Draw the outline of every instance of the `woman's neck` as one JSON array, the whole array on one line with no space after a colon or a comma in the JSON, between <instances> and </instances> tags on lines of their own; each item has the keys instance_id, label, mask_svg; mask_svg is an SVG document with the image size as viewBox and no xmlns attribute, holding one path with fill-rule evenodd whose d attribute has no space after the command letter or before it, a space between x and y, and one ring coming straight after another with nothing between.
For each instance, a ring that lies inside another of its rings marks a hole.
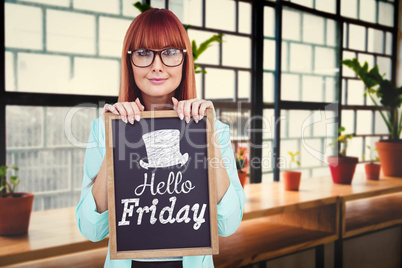
<instances>
[{"instance_id":1,"label":"woman's neck","mask_svg":"<svg viewBox=\"0 0 402 268\"><path fill-rule=\"evenodd\" d=\"M151 96L144 94L142 94L143 104L145 106L145 110L148 111L165 110L169 110L173 109L172 97L174 97L174 90L173 92L167 95L158 97Z\"/></svg>"}]
</instances>

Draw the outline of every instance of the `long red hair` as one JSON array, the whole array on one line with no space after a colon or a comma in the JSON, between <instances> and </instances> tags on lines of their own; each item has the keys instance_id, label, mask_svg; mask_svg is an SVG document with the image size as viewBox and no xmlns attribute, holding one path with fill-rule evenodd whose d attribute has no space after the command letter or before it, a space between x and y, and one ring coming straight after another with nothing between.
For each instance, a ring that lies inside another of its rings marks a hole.
<instances>
[{"instance_id":1,"label":"long red hair","mask_svg":"<svg viewBox=\"0 0 402 268\"><path fill-rule=\"evenodd\" d=\"M142 48L162 48L168 46L187 50L184 61L183 66L182 80L175 92L175 97L179 100L191 99L196 97L196 93L194 67L192 51L190 41L186 31L179 19L170 11L165 9L158 9L154 8L144 12L135 18L130 25L126 33L123 44L121 63L120 85L118 101L121 102L134 101L138 97L142 101L141 93L134 80L132 67L130 58L126 51Z\"/></svg>"}]
</instances>

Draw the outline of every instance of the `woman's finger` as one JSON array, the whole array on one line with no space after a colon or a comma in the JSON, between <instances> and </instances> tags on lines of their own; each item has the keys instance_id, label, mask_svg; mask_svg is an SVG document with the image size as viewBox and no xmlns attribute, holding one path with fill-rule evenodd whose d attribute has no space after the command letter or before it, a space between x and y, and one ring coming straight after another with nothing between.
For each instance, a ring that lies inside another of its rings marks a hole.
<instances>
[{"instance_id":1,"label":"woman's finger","mask_svg":"<svg viewBox=\"0 0 402 268\"><path fill-rule=\"evenodd\" d=\"M129 105L130 103L132 110L133 108L134 113L134 117L136 121L140 121L140 112L141 114L140 108L136 102L130 102Z\"/></svg>"},{"instance_id":2,"label":"woman's finger","mask_svg":"<svg viewBox=\"0 0 402 268\"><path fill-rule=\"evenodd\" d=\"M123 102L122 104L124 108L125 109L127 114L126 115L126 119L125 123L127 123L127 119L131 124L134 124L135 116L135 114L131 104L128 102Z\"/></svg>"},{"instance_id":3,"label":"woman's finger","mask_svg":"<svg viewBox=\"0 0 402 268\"><path fill-rule=\"evenodd\" d=\"M202 102L199 108L199 116L200 116L199 120L201 120L205 115L205 110L209 108L215 109L214 108L213 103L210 101L206 101Z\"/></svg>"},{"instance_id":4,"label":"woman's finger","mask_svg":"<svg viewBox=\"0 0 402 268\"><path fill-rule=\"evenodd\" d=\"M196 101L196 99L192 99L184 101L183 111L184 117L186 122L189 123L190 121L191 113L191 109L192 103Z\"/></svg>"},{"instance_id":5,"label":"woman's finger","mask_svg":"<svg viewBox=\"0 0 402 268\"><path fill-rule=\"evenodd\" d=\"M118 102L113 105L118 111L121 116L122 121L126 123L128 122L127 118L127 114L126 110L123 105L123 104Z\"/></svg>"},{"instance_id":6,"label":"woman's finger","mask_svg":"<svg viewBox=\"0 0 402 268\"><path fill-rule=\"evenodd\" d=\"M180 101L178 102L176 110L178 114L180 119L183 120L184 118L184 105L185 101L181 100L183 101Z\"/></svg>"},{"instance_id":7,"label":"woman's finger","mask_svg":"<svg viewBox=\"0 0 402 268\"><path fill-rule=\"evenodd\" d=\"M109 112L109 111L117 115L119 114L119 113L116 108L112 105L108 104L105 104L104 107L104 113Z\"/></svg>"},{"instance_id":8,"label":"woman's finger","mask_svg":"<svg viewBox=\"0 0 402 268\"><path fill-rule=\"evenodd\" d=\"M145 106L143 105L142 104L139 99L138 97L135 101L135 102L140 110L140 111L144 111L145 110Z\"/></svg>"},{"instance_id":9,"label":"woman's finger","mask_svg":"<svg viewBox=\"0 0 402 268\"><path fill-rule=\"evenodd\" d=\"M198 123L200 117L199 116L199 111L200 105L205 101L203 100L197 100L193 102L192 101L191 108L191 112L195 122Z\"/></svg>"}]
</instances>

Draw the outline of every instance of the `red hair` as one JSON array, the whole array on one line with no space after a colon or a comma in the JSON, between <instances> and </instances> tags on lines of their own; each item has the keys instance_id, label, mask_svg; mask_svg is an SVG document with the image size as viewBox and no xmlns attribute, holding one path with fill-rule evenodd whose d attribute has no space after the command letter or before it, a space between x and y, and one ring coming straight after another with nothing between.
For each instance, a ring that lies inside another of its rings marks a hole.
<instances>
[{"instance_id":1,"label":"red hair","mask_svg":"<svg viewBox=\"0 0 402 268\"><path fill-rule=\"evenodd\" d=\"M121 62L121 66L120 85L118 101L121 102L134 101L138 97L142 101L141 93L134 80L132 67L130 58L126 51L142 48L163 48L167 46L172 47L186 49L187 51L184 61L183 66L182 80L175 92L175 97L179 100L184 100L196 97L196 93L194 67L191 45L186 31L179 19L170 11L165 9L158 9L154 8L144 12L135 18L130 25L126 33L123 44L123 48Z\"/></svg>"}]
</instances>

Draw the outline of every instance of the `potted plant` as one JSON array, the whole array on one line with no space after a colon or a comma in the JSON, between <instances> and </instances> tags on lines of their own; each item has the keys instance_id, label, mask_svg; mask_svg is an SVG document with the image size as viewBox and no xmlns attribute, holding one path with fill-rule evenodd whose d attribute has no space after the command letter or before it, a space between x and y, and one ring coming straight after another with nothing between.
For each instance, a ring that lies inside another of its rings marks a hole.
<instances>
[{"instance_id":1,"label":"potted plant","mask_svg":"<svg viewBox=\"0 0 402 268\"><path fill-rule=\"evenodd\" d=\"M299 152L295 152L295 153L289 151L288 153L291 157L291 159L289 162L289 169L283 172L283 177L285 190L295 190L295 191L299 190L301 176L301 172L296 171L292 171L292 163L294 163L300 166L300 162L296 160L296 156L300 154Z\"/></svg>"},{"instance_id":2,"label":"potted plant","mask_svg":"<svg viewBox=\"0 0 402 268\"><path fill-rule=\"evenodd\" d=\"M3 164L0 168L0 235L6 235L4 236L23 234L27 232L33 203L33 193L14 192L20 181L20 179L14 175L7 178L7 171L9 167ZM18 167L12 165L11 169L18 172Z\"/></svg>"},{"instance_id":3,"label":"potted plant","mask_svg":"<svg viewBox=\"0 0 402 268\"><path fill-rule=\"evenodd\" d=\"M336 144L338 151L337 156L331 156L327 157L332 177L334 183L341 184L351 184L354 174L356 166L358 162L358 158L354 157L346 156L347 149L348 145L348 140L352 139L355 134L340 134L345 131L345 127L340 127L338 130L339 137L335 139L336 143L331 143L330 146ZM339 142L339 147L337 146Z\"/></svg>"},{"instance_id":4,"label":"potted plant","mask_svg":"<svg viewBox=\"0 0 402 268\"><path fill-rule=\"evenodd\" d=\"M377 108L386 125L389 132L389 140L381 140L375 144L378 151L379 156L384 175L389 176L402 177L402 167L401 163L402 155L402 141L400 137L402 130L402 112L398 110L401 106L402 102L402 87L396 87L394 83L384 78L384 75L380 75L378 67L376 64L370 71L366 61L362 67L356 58L349 60L344 60L342 63L352 69L363 82L366 87L365 94L369 96L372 101ZM378 97L380 104L373 97L374 93Z\"/></svg>"},{"instance_id":5,"label":"potted plant","mask_svg":"<svg viewBox=\"0 0 402 268\"><path fill-rule=\"evenodd\" d=\"M375 161L379 161L379 160L378 156L374 156L374 152L378 150L375 149L370 147L372 146L367 146L367 147L370 151L370 162L367 164L365 164L365 170L366 178L369 180L379 180L381 165L379 164L374 163ZM365 159L365 155L363 155L363 160Z\"/></svg>"},{"instance_id":6,"label":"potted plant","mask_svg":"<svg viewBox=\"0 0 402 268\"><path fill-rule=\"evenodd\" d=\"M246 171L247 167L247 148L245 147L238 147L235 156L236 165L238 174L239 175L239 179L243 188L246 183L247 179L247 175Z\"/></svg>"}]
</instances>

